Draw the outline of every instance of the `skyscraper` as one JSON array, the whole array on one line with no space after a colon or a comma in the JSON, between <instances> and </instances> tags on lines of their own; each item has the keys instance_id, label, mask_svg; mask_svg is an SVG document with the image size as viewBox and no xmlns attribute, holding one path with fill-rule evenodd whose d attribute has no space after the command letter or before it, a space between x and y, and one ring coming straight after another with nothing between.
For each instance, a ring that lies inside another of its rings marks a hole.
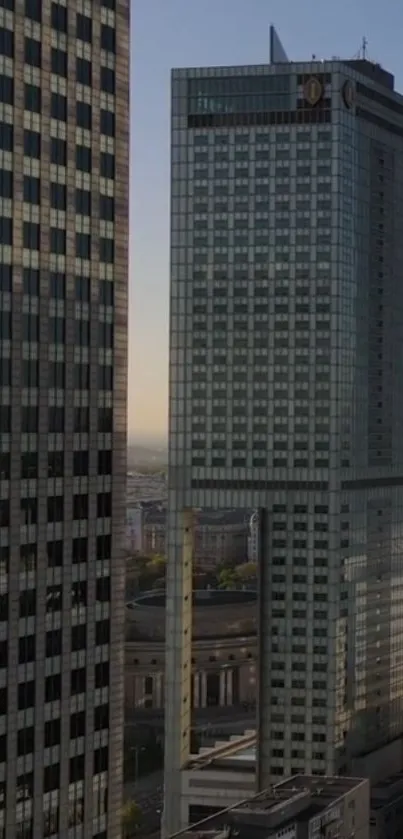
<instances>
[{"instance_id":1,"label":"skyscraper","mask_svg":"<svg viewBox=\"0 0 403 839\"><path fill-rule=\"evenodd\" d=\"M260 651L258 701L258 785L300 772L328 775L347 772L356 756L375 752L403 734L403 662L401 550L403 531L403 306L403 241L403 97L395 92L393 76L366 60L291 63L274 37L278 63L272 65L174 70L172 78L172 159L169 498L170 516L168 571L166 703L166 833L178 828L186 818L186 807L180 812L180 773L189 753L191 686L191 595L192 509L201 507L256 508L259 518Z\"/></svg>"},{"instance_id":2,"label":"skyscraper","mask_svg":"<svg viewBox=\"0 0 403 839\"><path fill-rule=\"evenodd\" d=\"M0 837L26 839L75 836L111 839L120 836L123 688L122 662L126 445L126 404L128 164L129 0L0 0L0 614Z\"/></svg>"}]
</instances>

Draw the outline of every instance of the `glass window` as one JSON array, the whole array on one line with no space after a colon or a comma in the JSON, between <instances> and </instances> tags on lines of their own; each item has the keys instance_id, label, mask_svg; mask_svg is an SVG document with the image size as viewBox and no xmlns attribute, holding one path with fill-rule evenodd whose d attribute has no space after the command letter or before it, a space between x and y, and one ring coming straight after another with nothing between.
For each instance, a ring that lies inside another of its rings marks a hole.
<instances>
[{"instance_id":1,"label":"glass window","mask_svg":"<svg viewBox=\"0 0 403 839\"><path fill-rule=\"evenodd\" d=\"M81 127L88 130L91 130L92 124L92 110L91 105L85 102L81 101L76 101L76 120L77 126Z\"/></svg>"},{"instance_id":2,"label":"glass window","mask_svg":"<svg viewBox=\"0 0 403 839\"><path fill-rule=\"evenodd\" d=\"M37 478L38 460L38 452L29 452L21 454L21 478Z\"/></svg>"},{"instance_id":3,"label":"glass window","mask_svg":"<svg viewBox=\"0 0 403 839\"><path fill-rule=\"evenodd\" d=\"M64 6L54 2L52 2L51 9L51 27L61 32L67 32L67 8Z\"/></svg>"},{"instance_id":4,"label":"glass window","mask_svg":"<svg viewBox=\"0 0 403 839\"><path fill-rule=\"evenodd\" d=\"M24 175L23 187L23 191L24 201L34 204L40 204L40 179L29 175Z\"/></svg>"},{"instance_id":5,"label":"glass window","mask_svg":"<svg viewBox=\"0 0 403 839\"><path fill-rule=\"evenodd\" d=\"M39 250L40 244L40 225L32 222L23 222L23 247L33 250Z\"/></svg>"},{"instance_id":6,"label":"glass window","mask_svg":"<svg viewBox=\"0 0 403 839\"><path fill-rule=\"evenodd\" d=\"M64 477L64 451L52 451L48 453L48 477L51 478Z\"/></svg>"},{"instance_id":7,"label":"glass window","mask_svg":"<svg viewBox=\"0 0 403 839\"><path fill-rule=\"evenodd\" d=\"M13 176L11 171L3 169L0 169L0 196L6 198L13 198Z\"/></svg>"},{"instance_id":8,"label":"glass window","mask_svg":"<svg viewBox=\"0 0 403 839\"><path fill-rule=\"evenodd\" d=\"M114 28L105 24L101 24L101 48L108 51L115 52L116 50L116 33Z\"/></svg>"},{"instance_id":9,"label":"glass window","mask_svg":"<svg viewBox=\"0 0 403 839\"><path fill-rule=\"evenodd\" d=\"M0 54L4 55L13 59L14 55L14 35L13 31L2 26L0 28Z\"/></svg>"},{"instance_id":10,"label":"glass window","mask_svg":"<svg viewBox=\"0 0 403 839\"><path fill-rule=\"evenodd\" d=\"M90 323L86 320L76 319L75 324L75 341L76 345L83 346L89 346L90 340Z\"/></svg>"},{"instance_id":11,"label":"glass window","mask_svg":"<svg viewBox=\"0 0 403 839\"><path fill-rule=\"evenodd\" d=\"M0 149L9 151L13 151L13 126L7 123L0 122Z\"/></svg>"},{"instance_id":12,"label":"glass window","mask_svg":"<svg viewBox=\"0 0 403 839\"><path fill-rule=\"evenodd\" d=\"M64 362L49 362L49 387L53 388L57 388L64 389L65 385L65 367Z\"/></svg>"},{"instance_id":13,"label":"glass window","mask_svg":"<svg viewBox=\"0 0 403 839\"><path fill-rule=\"evenodd\" d=\"M54 73L63 77L67 77L68 69L68 60L67 53L63 50L55 48L52 48L51 53L51 71Z\"/></svg>"},{"instance_id":14,"label":"glass window","mask_svg":"<svg viewBox=\"0 0 403 839\"><path fill-rule=\"evenodd\" d=\"M41 67L41 42L31 38L25 37L25 45L24 53L25 63L37 67Z\"/></svg>"},{"instance_id":15,"label":"glass window","mask_svg":"<svg viewBox=\"0 0 403 839\"><path fill-rule=\"evenodd\" d=\"M28 129L24 129L24 155L34 158L40 158L41 142L41 137L40 133Z\"/></svg>"},{"instance_id":16,"label":"glass window","mask_svg":"<svg viewBox=\"0 0 403 839\"><path fill-rule=\"evenodd\" d=\"M52 253L61 254L66 254L66 231L58 228L50 228L50 249Z\"/></svg>"},{"instance_id":17,"label":"glass window","mask_svg":"<svg viewBox=\"0 0 403 839\"><path fill-rule=\"evenodd\" d=\"M0 405L0 430L5 433L9 433L11 429L11 407L6 405Z\"/></svg>"},{"instance_id":18,"label":"glass window","mask_svg":"<svg viewBox=\"0 0 403 839\"><path fill-rule=\"evenodd\" d=\"M7 340L11 339L11 313L7 311L0 311L0 330L1 338Z\"/></svg>"},{"instance_id":19,"label":"glass window","mask_svg":"<svg viewBox=\"0 0 403 839\"><path fill-rule=\"evenodd\" d=\"M114 301L114 286L112 282L104 280L101 280L99 284L100 303L103 305L112 306Z\"/></svg>"},{"instance_id":20,"label":"glass window","mask_svg":"<svg viewBox=\"0 0 403 839\"><path fill-rule=\"evenodd\" d=\"M76 37L84 41L91 43L92 39L92 20L88 17L77 12L76 25Z\"/></svg>"},{"instance_id":21,"label":"glass window","mask_svg":"<svg viewBox=\"0 0 403 839\"><path fill-rule=\"evenodd\" d=\"M15 0L0 0L0 7L4 8L11 11L14 11L15 4Z\"/></svg>"},{"instance_id":22,"label":"glass window","mask_svg":"<svg viewBox=\"0 0 403 839\"><path fill-rule=\"evenodd\" d=\"M66 122L67 120L67 97L61 94L57 93L51 93L51 116L52 118Z\"/></svg>"},{"instance_id":23,"label":"glass window","mask_svg":"<svg viewBox=\"0 0 403 839\"><path fill-rule=\"evenodd\" d=\"M41 22L42 4L42 0L25 0L25 16L37 22Z\"/></svg>"},{"instance_id":24,"label":"glass window","mask_svg":"<svg viewBox=\"0 0 403 839\"><path fill-rule=\"evenodd\" d=\"M39 316L36 314L23 314L23 341L36 342L39 340Z\"/></svg>"},{"instance_id":25,"label":"glass window","mask_svg":"<svg viewBox=\"0 0 403 839\"><path fill-rule=\"evenodd\" d=\"M75 276L75 299L84 302L89 302L90 296L90 278L83 276Z\"/></svg>"},{"instance_id":26,"label":"glass window","mask_svg":"<svg viewBox=\"0 0 403 839\"><path fill-rule=\"evenodd\" d=\"M51 317L49 320L49 337L50 343L60 344L64 344L65 340L65 321L63 317Z\"/></svg>"},{"instance_id":27,"label":"glass window","mask_svg":"<svg viewBox=\"0 0 403 839\"><path fill-rule=\"evenodd\" d=\"M23 268L23 290L24 294L35 296L39 296L39 291L40 275L38 269L28 268Z\"/></svg>"},{"instance_id":28,"label":"glass window","mask_svg":"<svg viewBox=\"0 0 403 839\"><path fill-rule=\"evenodd\" d=\"M100 195L100 218L110 221L114 221L114 198L109 196Z\"/></svg>"},{"instance_id":29,"label":"glass window","mask_svg":"<svg viewBox=\"0 0 403 839\"><path fill-rule=\"evenodd\" d=\"M57 164L63 166L67 166L67 144L65 140L60 139L51 137L51 163Z\"/></svg>"},{"instance_id":30,"label":"glass window","mask_svg":"<svg viewBox=\"0 0 403 839\"><path fill-rule=\"evenodd\" d=\"M39 383L39 365L37 360L27 360L23 361L22 370L22 378L24 387L37 387ZM26 415L26 425L31 422L29 415ZM22 430L36 430L36 427L28 429L29 428L25 428ZM36 412L36 407L32 409ZM35 421L32 425L36 426Z\"/></svg>"},{"instance_id":31,"label":"glass window","mask_svg":"<svg viewBox=\"0 0 403 839\"><path fill-rule=\"evenodd\" d=\"M76 148L76 168L82 171L91 172L92 161L91 160L91 149L85 146L77 145Z\"/></svg>"},{"instance_id":32,"label":"glass window","mask_svg":"<svg viewBox=\"0 0 403 839\"><path fill-rule=\"evenodd\" d=\"M92 82L92 65L90 61L83 58L76 58L76 79L77 83L86 85L91 86Z\"/></svg>"},{"instance_id":33,"label":"glass window","mask_svg":"<svg viewBox=\"0 0 403 839\"><path fill-rule=\"evenodd\" d=\"M105 348L113 348L113 324L104 322L99 322L99 346Z\"/></svg>"},{"instance_id":34,"label":"glass window","mask_svg":"<svg viewBox=\"0 0 403 839\"><path fill-rule=\"evenodd\" d=\"M114 179L115 173L115 159L114 155L106 152L101 152L100 161L100 172L101 176L107 178Z\"/></svg>"},{"instance_id":35,"label":"glass window","mask_svg":"<svg viewBox=\"0 0 403 839\"><path fill-rule=\"evenodd\" d=\"M87 234L80 233L76 233L76 256L85 259L90 259L91 253L91 236Z\"/></svg>"},{"instance_id":36,"label":"glass window","mask_svg":"<svg viewBox=\"0 0 403 839\"><path fill-rule=\"evenodd\" d=\"M101 90L111 94L115 94L115 71L109 68L105 67L101 67L101 78L100 82Z\"/></svg>"},{"instance_id":37,"label":"glass window","mask_svg":"<svg viewBox=\"0 0 403 839\"><path fill-rule=\"evenodd\" d=\"M114 262L114 240L112 239L100 238L99 244L100 262L110 263L109 264Z\"/></svg>"},{"instance_id":38,"label":"glass window","mask_svg":"<svg viewBox=\"0 0 403 839\"><path fill-rule=\"evenodd\" d=\"M59 433L64 431L64 406L58 407L53 406L48 409L48 429L50 433Z\"/></svg>"},{"instance_id":39,"label":"glass window","mask_svg":"<svg viewBox=\"0 0 403 839\"><path fill-rule=\"evenodd\" d=\"M91 214L91 192L87 190L80 189L76 189L75 198L76 207L76 211L78 214L90 216Z\"/></svg>"},{"instance_id":40,"label":"glass window","mask_svg":"<svg viewBox=\"0 0 403 839\"><path fill-rule=\"evenodd\" d=\"M74 432L88 432L89 428L89 409L85 407L75 407L74 410Z\"/></svg>"},{"instance_id":41,"label":"glass window","mask_svg":"<svg viewBox=\"0 0 403 839\"><path fill-rule=\"evenodd\" d=\"M0 74L0 101L7 104L13 104L14 90L14 83L11 77Z\"/></svg>"},{"instance_id":42,"label":"glass window","mask_svg":"<svg viewBox=\"0 0 403 839\"><path fill-rule=\"evenodd\" d=\"M67 203L66 186L65 184L51 182L50 187L50 202L52 208L59 209L65 211Z\"/></svg>"},{"instance_id":43,"label":"glass window","mask_svg":"<svg viewBox=\"0 0 403 839\"><path fill-rule=\"evenodd\" d=\"M24 105L25 109L34 112L40 113L41 109L41 90L38 86L31 84L25 83L24 90Z\"/></svg>"},{"instance_id":44,"label":"glass window","mask_svg":"<svg viewBox=\"0 0 403 839\"><path fill-rule=\"evenodd\" d=\"M65 274L58 272L51 272L49 282L49 289L50 297L58 299L65 299L65 293L66 279Z\"/></svg>"},{"instance_id":45,"label":"glass window","mask_svg":"<svg viewBox=\"0 0 403 839\"><path fill-rule=\"evenodd\" d=\"M12 289L12 268L10 265L2 264L0 262L0 292L5 291L10 292Z\"/></svg>"},{"instance_id":46,"label":"glass window","mask_svg":"<svg viewBox=\"0 0 403 839\"><path fill-rule=\"evenodd\" d=\"M8 218L2 217L0 215L0 244L5 244L12 245L12 220Z\"/></svg>"},{"instance_id":47,"label":"glass window","mask_svg":"<svg viewBox=\"0 0 403 839\"><path fill-rule=\"evenodd\" d=\"M111 137L115 137L115 114L109 111L101 109L100 116L100 133Z\"/></svg>"},{"instance_id":48,"label":"glass window","mask_svg":"<svg viewBox=\"0 0 403 839\"><path fill-rule=\"evenodd\" d=\"M0 357L0 387L2 386L6 387L10 386L11 382L11 363L10 359Z\"/></svg>"}]
</instances>

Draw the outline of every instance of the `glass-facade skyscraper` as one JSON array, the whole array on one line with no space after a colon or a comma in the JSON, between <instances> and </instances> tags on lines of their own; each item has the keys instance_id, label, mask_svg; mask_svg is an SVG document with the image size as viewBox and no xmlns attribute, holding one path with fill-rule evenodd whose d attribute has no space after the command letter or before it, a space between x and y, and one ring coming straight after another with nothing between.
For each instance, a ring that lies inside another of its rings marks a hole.
<instances>
[{"instance_id":1,"label":"glass-facade skyscraper","mask_svg":"<svg viewBox=\"0 0 403 839\"><path fill-rule=\"evenodd\" d=\"M259 518L260 653L258 667L258 785L263 786L288 774L347 774L355 757L381 748L403 734L403 644L401 556L403 529L403 97L395 92L393 76L366 60L289 63L279 47L281 63L257 66L173 70L172 80L172 147L169 501L167 622L165 832L177 829L186 821L186 804L180 808L180 772L189 754L191 687L191 598L192 508L256 508Z\"/></svg>"},{"instance_id":2,"label":"glass-facade skyscraper","mask_svg":"<svg viewBox=\"0 0 403 839\"><path fill-rule=\"evenodd\" d=\"M0 0L0 839L39 839L71 836L102 839L120 838L123 722L123 534L125 525L127 288L129 0Z\"/></svg>"}]
</instances>

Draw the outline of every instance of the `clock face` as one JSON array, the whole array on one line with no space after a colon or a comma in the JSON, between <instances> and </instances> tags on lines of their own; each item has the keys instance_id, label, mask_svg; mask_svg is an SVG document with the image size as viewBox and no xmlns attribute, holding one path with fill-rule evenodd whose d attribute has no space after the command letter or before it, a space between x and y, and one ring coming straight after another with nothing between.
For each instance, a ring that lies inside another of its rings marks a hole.
<instances>
[{"instance_id":1,"label":"clock face","mask_svg":"<svg viewBox=\"0 0 403 839\"><path fill-rule=\"evenodd\" d=\"M305 84L303 90L305 99L308 104L312 106L316 105L322 97L323 87L319 79L315 77L311 77Z\"/></svg>"},{"instance_id":2,"label":"clock face","mask_svg":"<svg viewBox=\"0 0 403 839\"><path fill-rule=\"evenodd\" d=\"M351 109L354 103L355 93L353 85L351 81L347 80L344 84L342 90L342 97L346 108Z\"/></svg>"}]
</instances>

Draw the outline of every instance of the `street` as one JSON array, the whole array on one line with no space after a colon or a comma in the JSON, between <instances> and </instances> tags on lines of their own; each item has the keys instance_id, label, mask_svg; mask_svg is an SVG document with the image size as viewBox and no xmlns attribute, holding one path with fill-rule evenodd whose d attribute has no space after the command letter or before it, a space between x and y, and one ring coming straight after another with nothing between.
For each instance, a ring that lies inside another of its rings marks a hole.
<instances>
[{"instance_id":1,"label":"street","mask_svg":"<svg viewBox=\"0 0 403 839\"><path fill-rule=\"evenodd\" d=\"M124 798L130 800L134 800L140 807L143 815L142 834L145 835L155 832L159 829L163 803L163 772L159 771L138 779L138 781L125 784L124 791Z\"/></svg>"}]
</instances>

